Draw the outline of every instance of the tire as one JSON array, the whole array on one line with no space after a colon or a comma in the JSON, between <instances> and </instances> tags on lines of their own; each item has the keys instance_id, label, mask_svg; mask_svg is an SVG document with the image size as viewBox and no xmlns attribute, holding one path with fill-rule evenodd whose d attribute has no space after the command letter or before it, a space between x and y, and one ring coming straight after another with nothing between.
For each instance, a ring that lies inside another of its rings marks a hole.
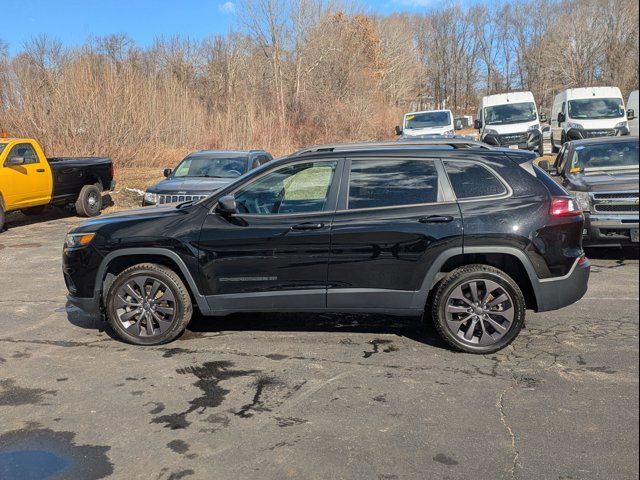
<instances>
[{"instance_id":1,"label":"tire","mask_svg":"<svg viewBox=\"0 0 640 480\"><path fill-rule=\"evenodd\" d=\"M5 219L5 214L4 209L1 202L0 203L0 232L2 232L4 227Z\"/></svg>"},{"instance_id":2,"label":"tire","mask_svg":"<svg viewBox=\"0 0 640 480\"><path fill-rule=\"evenodd\" d=\"M505 272L486 265L475 264L461 267L449 273L438 286L431 305L431 313L436 329L445 341L456 350L477 354L488 354L498 351L510 344L518 335L524 324L526 304L523 294L517 284ZM505 296L505 300L492 306L482 305L491 293L488 304ZM476 307L473 300L472 284L475 284L477 298L480 304ZM473 331L468 330L473 325Z\"/></svg>"},{"instance_id":3,"label":"tire","mask_svg":"<svg viewBox=\"0 0 640 480\"><path fill-rule=\"evenodd\" d=\"M560 149L560 148L555 146L555 141L554 143L553 135L551 135L551 145L552 153L556 154L559 153Z\"/></svg>"},{"instance_id":4,"label":"tire","mask_svg":"<svg viewBox=\"0 0 640 480\"><path fill-rule=\"evenodd\" d=\"M42 214L45 210L45 206L43 205L39 206L22 209L21 212L22 213L27 216L37 216Z\"/></svg>"},{"instance_id":5,"label":"tire","mask_svg":"<svg viewBox=\"0 0 640 480\"><path fill-rule=\"evenodd\" d=\"M75 203L75 206L78 216L91 217L99 215L102 208L102 192L98 185L84 185Z\"/></svg>"},{"instance_id":6,"label":"tire","mask_svg":"<svg viewBox=\"0 0 640 480\"><path fill-rule=\"evenodd\" d=\"M160 265L147 263L129 267L118 275L111 286L105 300L105 306L108 323L119 338L128 343L139 345L158 345L167 343L175 339L184 331L192 316L193 308L189 292L178 275L170 268ZM152 300L150 296L155 288L156 292ZM141 294L144 288L144 295Z\"/></svg>"}]
</instances>

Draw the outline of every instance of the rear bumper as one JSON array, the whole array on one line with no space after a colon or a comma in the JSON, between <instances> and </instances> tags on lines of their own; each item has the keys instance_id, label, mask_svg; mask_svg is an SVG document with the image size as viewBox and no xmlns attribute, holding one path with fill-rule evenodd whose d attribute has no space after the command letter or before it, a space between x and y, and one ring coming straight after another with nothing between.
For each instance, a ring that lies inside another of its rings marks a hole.
<instances>
[{"instance_id":1,"label":"rear bumper","mask_svg":"<svg viewBox=\"0 0 640 480\"><path fill-rule=\"evenodd\" d=\"M587 291L590 272L590 261L587 258L581 265L578 259L572 269L568 274L562 277L539 280L536 287L537 307L537 311L541 312L555 310L565 307L574 303L581 299Z\"/></svg>"},{"instance_id":2,"label":"rear bumper","mask_svg":"<svg viewBox=\"0 0 640 480\"><path fill-rule=\"evenodd\" d=\"M632 230L638 230L639 226L639 216L631 214L621 215L599 214L585 214L584 238L583 243L588 246L605 245L623 245L638 244L632 240Z\"/></svg>"}]
</instances>

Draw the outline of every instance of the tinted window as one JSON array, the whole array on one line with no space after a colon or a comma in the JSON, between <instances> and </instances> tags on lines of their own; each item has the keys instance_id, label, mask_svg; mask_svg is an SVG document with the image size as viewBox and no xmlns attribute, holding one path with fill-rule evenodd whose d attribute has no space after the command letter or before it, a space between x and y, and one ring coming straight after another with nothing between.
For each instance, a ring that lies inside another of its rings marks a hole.
<instances>
[{"instance_id":1,"label":"tinted window","mask_svg":"<svg viewBox=\"0 0 640 480\"><path fill-rule=\"evenodd\" d=\"M324 210L337 162L314 162L292 165L269 173L235 192L237 206L239 213L262 214L278 214L312 212L319 212Z\"/></svg>"},{"instance_id":2,"label":"tinted window","mask_svg":"<svg viewBox=\"0 0 640 480\"><path fill-rule=\"evenodd\" d=\"M571 157L570 173L577 173L582 171L614 169L622 169L626 168L637 169L639 165L639 144L636 140L635 142L620 142L596 144L579 145L575 147Z\"/></svg>"},{"instance_id":3,"label":"tinted window","mask_svg":"<svg viewBox=\"0 0 640 480\"><path fill-rule=\"evenodd\" d=\"M455 193L458 199L462 199L498 195L506 193L504 185L497 179L493 173L483 166L475 163L455 162L445 162L445 167Z\"/></svg>"},{"instance_id":4,"label":"tinted window","mask_svg":"<svg viewBox=\"0 0 640 480\"><path fill-rule=\"evenodd\" d=\"M351 166L348 209L355 209L431 203L438 201L438 182L437 171L432 161L410 160L368 160L364 161L354 160Z\"/></svg>"},{"instance_id":5,"label":"tinted window","mask_svg":"<svg viewBox=\"0 0 640 480\"><path fill-rule=\"evenodd\" d=\"M30 144L18 144L12 148L7 157L7 159L15 157L24 157L24 164L33 164L39 162L38 158L33 148Z\"/></svg>"},{"instance_id":6,"label":"tinted window","mask_svg":"<svg viewBox=\"0 0 640 480\"><path fill-rule=\"evenodd\" d=\"M247 159L246 155L230 156L221 157L199 154L189 156L182 161L175 170L173 174L174 177L194 177L217 178L235 178L240 176L247 171Z\"/></svg>"}]
</instances>

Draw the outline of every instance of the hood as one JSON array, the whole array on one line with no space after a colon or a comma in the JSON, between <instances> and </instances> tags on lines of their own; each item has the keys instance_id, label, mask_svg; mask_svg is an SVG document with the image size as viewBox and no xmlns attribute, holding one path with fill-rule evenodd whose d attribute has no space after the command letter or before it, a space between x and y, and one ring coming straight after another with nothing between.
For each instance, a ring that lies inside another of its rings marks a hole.
<instances>
[{"instance_id":1,"label":"hood","mask_svg":"<svg viewBox=\"0 0 640 480\"><path fill-rule=\"evenodd\" d=\"M452 124L450 125L434 127L428 127L412 129L406 129L402 132L404 137L414 137L424 135L443 135L447 132L450 132L454 130L454 126Z\"/></svg>"},{"instance_id":2,"label":"hood","mask_svg":"<svg viewBox=\"0 0 640 480\"><path fill-rule=\"evenodd\" d=\"M188 194L192 193L205 194L209 194L231 183L236 178L210 178L188 177L182 178L169 178L160 182L157 184L148 188L147 192L159 194Z\"/></svg>"},{"instance_id":3,"label":"hood","mask_svg":"<svg viewBox=\"0 0 640 480\"><path fill-rule=\"evenodd\" d=\"M596 171L576 174L567 177L569 190L591 192L614 191L632 191L637 192L639 188L639 183L638 170L628 170L626 171L604 171L600 172Z\"/></svg>"},{"instance_id":4,"label":"hood","mask_svg":"<svg viewBox=\"0 0 640 480\"><path fill-rule=\"evenodd\" d=\"M538 120L534 120L536 121L529 122L495 125L484 125L483 135L488 129L497 131L499 135L522 133L527 132L529 127L536 125L540 126Z\"/></svg>"},{"instance_id":5,"label":"hood","mask_svg":"<svg viewBox=\"0 0 640 480\"><path fill-rule=\"evenodd\" d=\"M585 130L604 130L613 129L618 123L627 121L626 116L616 118L598 119L568 119L568 123L569 122L581 125Z\"/></svg>"},{"instance_id":6,"label":"hood","mask_svg":"<svg viewBox=\"0 0 640 480\"><path fill-rule=\"evenodd\" d=\"M99 228L106 225L116 223L124 223L130 221L150 220L180 214L185 210L177 209L175 205L169 205L158 207L152 206L133 209L125 210L107 215L102 215L98 217L92 218L81 223L74 231L80 232L87 231L95 231Z\"/></svg>"}]
</instances>

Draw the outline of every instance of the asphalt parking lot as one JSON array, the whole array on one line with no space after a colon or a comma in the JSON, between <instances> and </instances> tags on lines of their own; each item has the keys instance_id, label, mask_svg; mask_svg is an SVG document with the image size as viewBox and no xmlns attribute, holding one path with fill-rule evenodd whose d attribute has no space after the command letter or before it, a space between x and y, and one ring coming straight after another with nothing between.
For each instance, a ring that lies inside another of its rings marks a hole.
<instances>
[{"instance_id":1,"label":"asphalt parking lot","mask_svg":"<svg viewBox=\"0 0 640 480\"><path fill-rule=\"evenodd\" d=\"M58 478L235 479L538 479L623 479L638 478L638 259L624 259L620 250L589 252L593 267L589 291L582 301L562 311L528 315L526 328L514 344L496 355L478 356L455 353L446 348L433 330L399 318L337 315L237 315L220 319L195 318L183 338L163 347L136 348L112 339L102 322L66 305L59 260L64 235L78 218L55 218L12 222L0 237L0 478Z\"/></svg>"}]
</instances>

